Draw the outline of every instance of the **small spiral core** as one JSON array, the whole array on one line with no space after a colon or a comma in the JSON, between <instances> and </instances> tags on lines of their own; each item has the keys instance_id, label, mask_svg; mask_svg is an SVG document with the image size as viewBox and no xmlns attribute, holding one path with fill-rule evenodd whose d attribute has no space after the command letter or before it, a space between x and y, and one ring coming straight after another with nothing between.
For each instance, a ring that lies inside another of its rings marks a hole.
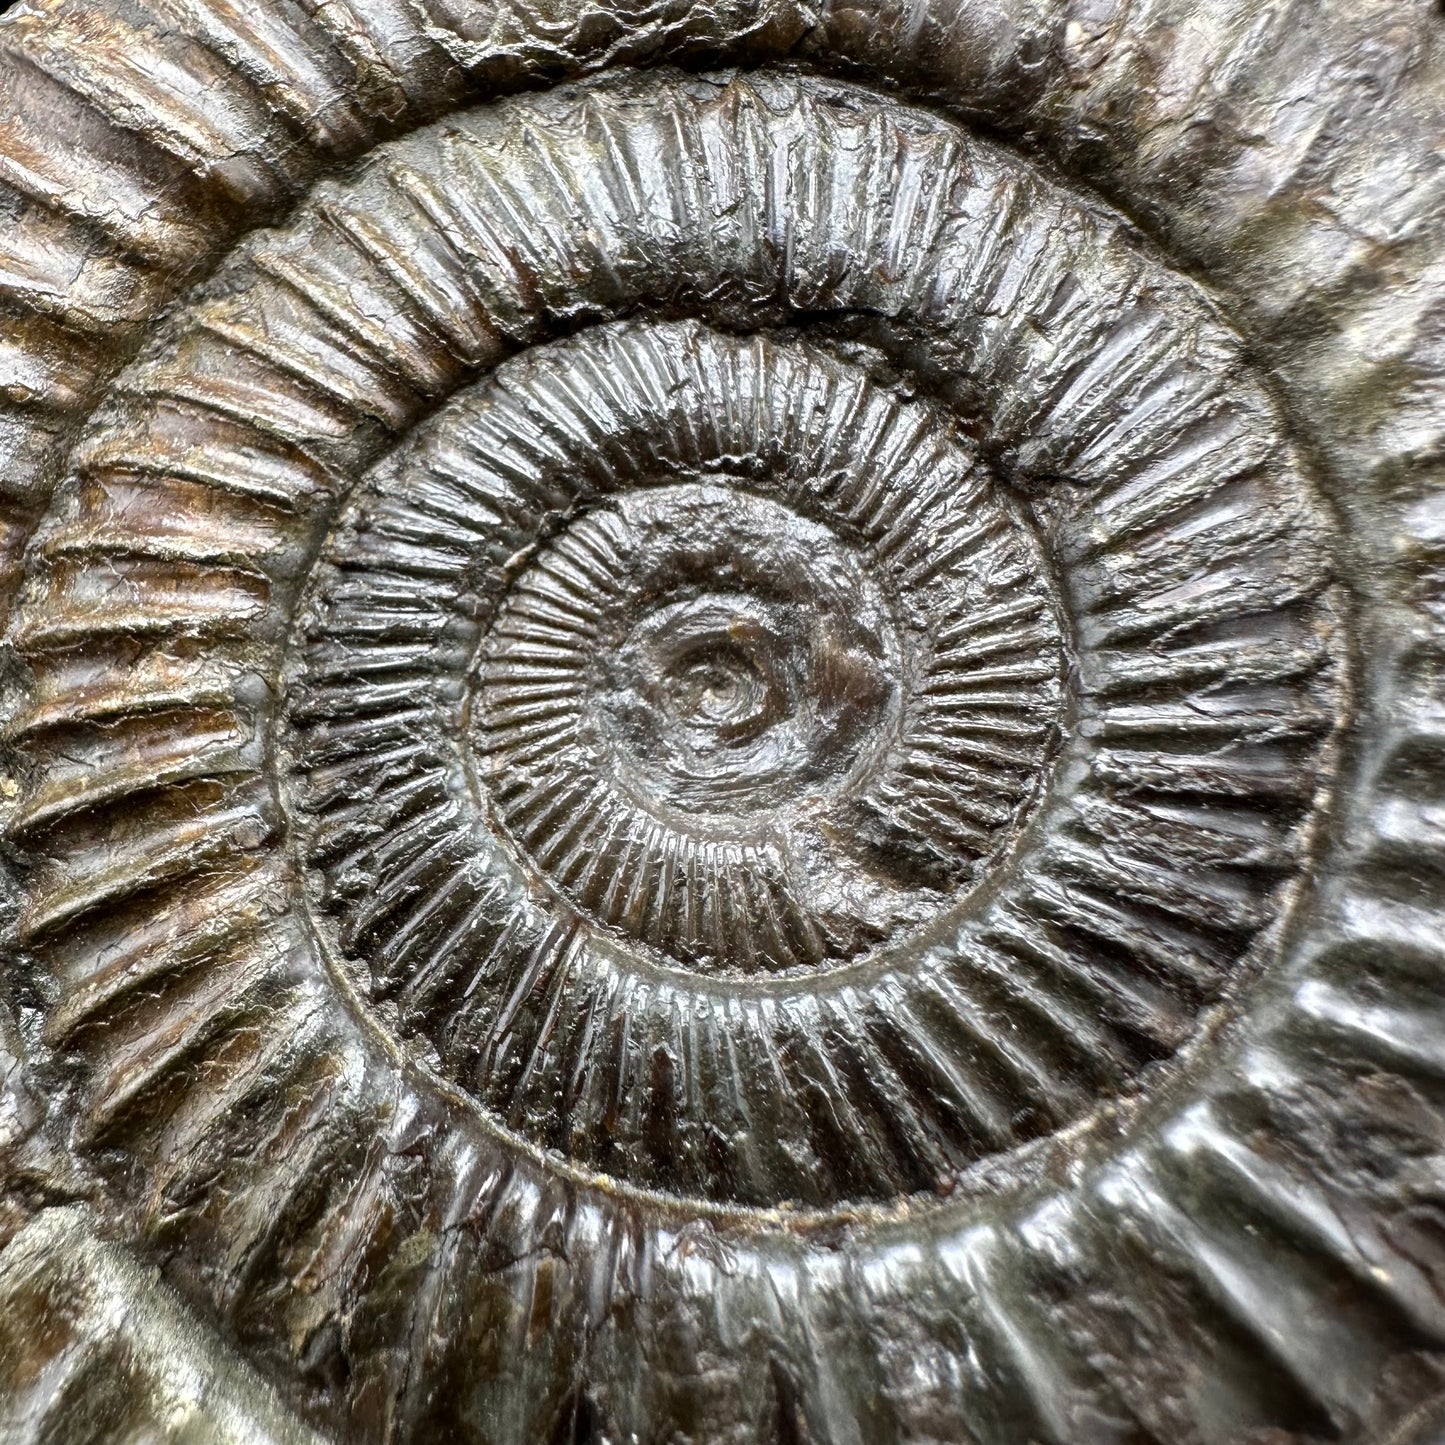
<instances>
[{"instance_id":1,"label":"small spiral core","mask_svg":"<svg viewBox=\"0 0 1445 1445\"><path fill-rule=\"evenodd\" d=\"M539 557L510 593L483 654L480 741L484 771L507 825L541 867L586 911L683 959L721 966L780 968L852 947L859 936L886 930L886 919L868 914L879 886L832 844L860 779L883 751L898 711L901 664L896 629L863 558L822 527L765 498L711 484L683 484L634 493L577 521ZM754 906L722 919L707 881L719 874ZM558 805L577 790L587 799L579 808Z\"/></svg>"},{"instance_id":2,"label":"small spiral core","mask_svg":"<svg viewBox=\"0 0 1445 1445\"><path fill-rule=\"evenodd\" d=\"M915 567L889 567L901 533L877 516L842 515L853 540L785 504L717 479L634 490L572 522L516 579L481 652L476 733L480 772L508 831L539 869L586 914L691 966L717 971L780 970L850 955L931 911L1006 829L1036 781L1057 690L1059 643L1046 631L1009 645L1016 696L990 698L998 677L975 678L964 655L936 647L937 622L978 600L977 559L966 549L950 563L932 565L978 525L979 495L949 493L946 468ZM990 744L1002 729L1027 736L1034 768ZM1021 598L1044 616L1044 597L1020 582Z\"/></svg>"}]
</instances>

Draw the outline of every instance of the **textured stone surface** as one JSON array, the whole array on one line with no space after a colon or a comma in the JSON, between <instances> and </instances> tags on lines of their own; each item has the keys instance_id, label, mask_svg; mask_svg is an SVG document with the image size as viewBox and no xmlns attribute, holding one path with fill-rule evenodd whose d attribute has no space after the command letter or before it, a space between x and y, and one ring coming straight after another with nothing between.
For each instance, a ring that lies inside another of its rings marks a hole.
<instances>
[{"instance_id":1,"label":"textured stone surface","mask_svg":"<svg viewBox=\"0 0 1445 1445\"><path fill-rule=\"evenodd\" d=\"M0 1417L17 1440L245 1440L1263 1445L1430 1440L1443 1394L1445 739L1441 717L1445 20L1424 0L1083 0L499 6L464 0L19 0L0 23L0 575L9 619L3 663L4 1015L0 1019Z\"/></svg>"},{"instance_id":2,"label":"textured stone surface","mask_svg":"<svg viewBox=\"0 0 1445 1445\"><path fill-rule=\"evenodd\" d=\"M159 1280L121 1247L97 1239L95 1221L77 1206L47 1209L17 1235L0 1258L0 1428L7 1439L73 1442L172 1439L203 1445L320 1445L322 1437L297 1422L253 1371L237 1361L222 1339L197 1321Z\"/></svg>"}]
</instances>

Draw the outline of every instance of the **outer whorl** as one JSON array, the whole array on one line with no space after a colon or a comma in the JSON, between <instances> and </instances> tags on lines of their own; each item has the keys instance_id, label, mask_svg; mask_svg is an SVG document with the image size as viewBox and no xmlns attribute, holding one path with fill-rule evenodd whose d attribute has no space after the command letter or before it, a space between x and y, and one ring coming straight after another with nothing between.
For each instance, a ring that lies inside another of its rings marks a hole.
<instances>
[{"instance_id":1,"label":"outer whorl","mask_svg":"<svg viewBox=\"0 0 1445 1445\"><path fill-rule=\"evenodd\" d=\"M0 24L0 446L9 627L5 676L6 978L0 1419L15 1438L562 1442L1423 1442L1441 1381L1441 1047L1440 457L1441 21L1423 6L977 4L500 9L454 0L61 2L18 5Z\"/></svg>"}]
</instances>

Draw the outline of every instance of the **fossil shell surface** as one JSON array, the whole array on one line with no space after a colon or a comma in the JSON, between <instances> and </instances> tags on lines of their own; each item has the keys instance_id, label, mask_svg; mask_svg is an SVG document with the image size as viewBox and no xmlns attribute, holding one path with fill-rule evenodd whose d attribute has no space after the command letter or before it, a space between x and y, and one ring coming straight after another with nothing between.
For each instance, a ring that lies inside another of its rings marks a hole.
<instances>
[{"instance_id":1,"label":"fossil shell surface","mask_svg":"<svg viewBox=\"0 0 1445 1445\"><path fill-rule=\"evenodd\" d=\"M0 1422L14 1438L563 1442L1424 1442L1442 1418L1445 802L1440 703L1444 20L1423 2L762 4L501 8L466 0L20 2L0 22L0 410L7 635L3 802L6 843Z\"/></svg>"}]
</instances>

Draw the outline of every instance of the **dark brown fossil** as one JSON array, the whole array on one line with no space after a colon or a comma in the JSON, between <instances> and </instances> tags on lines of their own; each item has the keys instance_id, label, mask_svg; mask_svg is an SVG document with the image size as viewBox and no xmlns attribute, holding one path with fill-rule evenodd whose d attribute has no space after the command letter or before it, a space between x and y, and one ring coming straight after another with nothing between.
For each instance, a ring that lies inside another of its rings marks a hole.
<instances>
[{"instance_id":1,"label":"dark brown fossil","mask_svg":"<svg viewBox=\"0 0 1445 1445\"><path fill-rule=\"evenodd\" d=\"M494 5L478 0L19 0L0 22L0 568L9 619L3 668L4 982L0 1044L0 1437L22 1441L386 1441L1073 1445L1424 1445L1445 1419L1445 964L1444 483L1445 24L1425 0L984 0Z\"/></svg>"}]
</instances>

